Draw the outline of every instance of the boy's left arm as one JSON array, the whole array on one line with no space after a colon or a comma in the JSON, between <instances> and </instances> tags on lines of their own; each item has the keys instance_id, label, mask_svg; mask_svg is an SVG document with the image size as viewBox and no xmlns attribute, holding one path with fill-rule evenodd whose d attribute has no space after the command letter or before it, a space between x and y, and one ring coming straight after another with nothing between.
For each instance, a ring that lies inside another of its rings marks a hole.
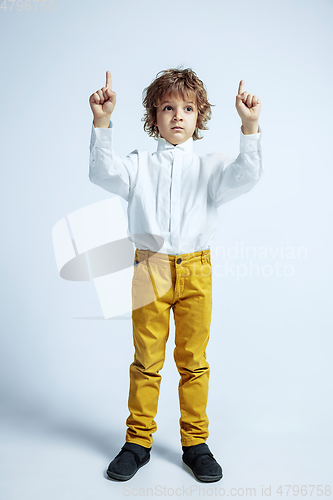
<instances>
[{"instance_id":1,"label":"boy's left arm","mask_svg":"<svg viewBox=\"0 0 333 500\"><path fill-rule=\"evenodd\" d=\"M240 134L240 153L236 159L228 158L224 157L218 160L209 180L209 190L218 207L223 204L250 190L259 180L264 170L262 160L261 129L258 123L259 114L261 105L258 97L244 91L244 80L241 80L236 98L236 109L242 120L242 124Z\"/></svg>"}]
</instances>

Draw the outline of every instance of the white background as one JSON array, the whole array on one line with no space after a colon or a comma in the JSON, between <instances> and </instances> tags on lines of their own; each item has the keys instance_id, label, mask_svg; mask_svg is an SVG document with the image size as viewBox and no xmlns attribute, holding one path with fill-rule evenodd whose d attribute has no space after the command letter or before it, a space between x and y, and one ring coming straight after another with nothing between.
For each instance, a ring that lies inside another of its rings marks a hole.
<instances>
[{"instance_id":1,"label":"white background","mask_svg":"<svg viewBox=\"0 0 333 500\"><path fill-rule=\"evenodd\" d=\"M271 485L272 498L280 497L274 491L282 485L328 485L332 478L332 230L332 9L331 1L211 1L55 1L55 10L42 11L41 4L19 12L17 3L0 9L1 92L0 138L1 188L1 390L1 500L122 498L140 493L133 488L152 488L155 495L177 496L177 488L192 487L191 496L211 496L232 495L231 488L256 488L256 495ZM260 97L262 108L259 121L262 128L264 176L250 192L219 208L219 228L212 246L213 280L213 317L207 355L211 368L209 403L210 434L207 443L222 466L225 478L212 485L199 484L182 466L179 428L178 375L173 359L174 329L172 313L157 418L151 462L126 484L106 480L103 472L125 442L130 363L134 355L130 314L104 321L93 283L64 281L58 274L52 244L52 227L67 214L113 195L89 182L88 167L92 116L88 100L93 92L105 85L105 70L110 70L118 101L113 115L115 152L124 156L136 148L154 151L157 143L143 131L142 92L161 70L179 66L192 68L205 83L214 112L203 140L193 143L196 153L220 151L234 158L238 155L241 122L234 105L240 79L245 79L245 90ZM242 256L240 248L253 247L257 257ZM236 257L222 253L238 246ZM258 264L258 275L250 270L251 264Z\"/></svg>"}]
</instances>

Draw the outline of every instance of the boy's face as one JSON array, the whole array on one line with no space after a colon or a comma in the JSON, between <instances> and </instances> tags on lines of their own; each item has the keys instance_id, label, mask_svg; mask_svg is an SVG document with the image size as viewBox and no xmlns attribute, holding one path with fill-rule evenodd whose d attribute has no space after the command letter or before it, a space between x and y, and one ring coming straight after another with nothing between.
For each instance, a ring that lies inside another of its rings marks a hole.
<instances>
[{"instance_id":1,"label":"boy's face","mask_svg":"<svg viewBox=\"0 0 333 500\"><path fill-rule=\"evenodd\" d=\"M180 95L174 93L172 94L163 96L156 112L156 124L159 130L160 136L175 146L184 142L190 138L193 134L197 124L198 111L196 104L195 93L190 94L185 102Z\"/></svg>"}]
</instances>

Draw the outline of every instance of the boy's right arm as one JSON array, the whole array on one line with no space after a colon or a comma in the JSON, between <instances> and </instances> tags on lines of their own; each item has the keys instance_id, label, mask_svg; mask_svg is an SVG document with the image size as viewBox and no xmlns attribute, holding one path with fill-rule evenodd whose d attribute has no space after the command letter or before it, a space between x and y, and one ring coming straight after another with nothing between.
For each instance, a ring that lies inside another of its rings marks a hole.
<instances>
[{"instance_id":1,"label":"boy's right arm","mask_svg":"<svg viewBox=\"0 0 333 500\"><path fill-rule=\"evenodd\" d=\"M106 86L91 95L89 100L94 117L91 133L90 148L89 173L89 179L97 185L108 191L119 195L128 202L129 192L135 181L138 168L138 154L134 152L125 157L119 157L114 155L112 138L113 130L113 124L111 120L111 115L114 109L116 102L116 93L111 90L111 74L107 70L106 77Z\"/></svg>"}]
</instances>

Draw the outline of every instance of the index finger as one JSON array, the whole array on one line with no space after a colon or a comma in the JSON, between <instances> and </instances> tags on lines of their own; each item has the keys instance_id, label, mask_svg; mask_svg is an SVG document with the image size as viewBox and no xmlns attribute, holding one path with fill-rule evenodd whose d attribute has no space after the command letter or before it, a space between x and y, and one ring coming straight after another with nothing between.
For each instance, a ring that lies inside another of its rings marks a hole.
<instances>
[{"instance_id":1,"label":"index finger","mask_svg":"<svg viewBox=\"0 0 333 500\"><path fill-rule=\"evenodd\" d=\"M112 82L111 75L110 71L106 71L106 87L111 90L112 90Z\"/></svg>"},{"instance_id":2,"label":"index finger","mask_svg":"<svg viewBox=\"0 0 333 500\"><path fill-rule=\"evenodd\" d=\"M241 80L239 84L238 93L238 94L242 94L244 91L245 86L244 84L244 80Z\"/></svg>"}]
</instances>

